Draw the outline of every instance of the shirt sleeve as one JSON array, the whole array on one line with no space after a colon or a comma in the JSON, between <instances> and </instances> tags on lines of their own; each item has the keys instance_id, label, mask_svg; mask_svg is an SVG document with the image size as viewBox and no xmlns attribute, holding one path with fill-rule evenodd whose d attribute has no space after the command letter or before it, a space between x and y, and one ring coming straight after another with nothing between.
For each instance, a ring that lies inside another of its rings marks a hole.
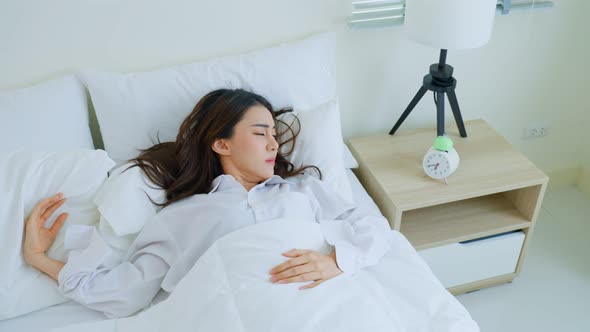
<instances>
[{"instance_id":1,"label":"shirt sleeve","mask_svg":"<svg viewBox=\"0 0 590 332\"><path fill-rule=\"evenodd\" d=\"M104 312L107 317L111 318L128 316L146 307L159 290L163 279L173 263L179 255L179 250L166 227L159 222L157 215L146 223L145 227L132 244L123 262L117 265L108 263L111 250L93 228L90 244L84 249L71 251L67 262L58 275L59 290L64 296L80 303L92 309Z\"/></svg>"},{"instance_id":2,"label":"shirt sleeve","mask_svg":"<svg viewBox=\"0 0 590 332\"><path fill-rule=\"evenodd\" d=\"M385 217L378 212L364 207L349 203L328 186L318 179L310 177L307 183L313 195L312 203L316 219L320 223L323 234L327 242L335 247L337 264L344 273L352 274L364 267L376 264L390 248L390 242L392 238L392 231Z\"/></svg>"}]
</instances>

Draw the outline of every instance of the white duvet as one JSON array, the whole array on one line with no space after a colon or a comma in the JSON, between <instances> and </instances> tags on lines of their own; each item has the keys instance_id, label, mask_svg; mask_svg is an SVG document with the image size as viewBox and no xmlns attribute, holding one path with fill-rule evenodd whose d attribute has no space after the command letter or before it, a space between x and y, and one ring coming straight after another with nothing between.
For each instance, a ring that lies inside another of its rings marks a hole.
<instances>
[{"instance_id":1,"label":"white duvet","mask_svg":"<svg viewBox=\"0 0 590 332\"><path fill-rule=\"evenodd\" d=\"M128 331L132 332L165 331L246 331L250 332L275 331L412 331L480 331L463 306L443 287L406 239L400 233L392 231L391 248L378 264L362 269L353 275L342 274L311 289L298 290L302 283L274 284L269 281L269 270L287 259L280 254L292 248L310 249L326 253L331 249L324 240L318 223L293 220L274 220L240 229L221 238L214 243L180 282L168 299L132 317L69 326L51 331Z\"/></svg>"}]
</instances>

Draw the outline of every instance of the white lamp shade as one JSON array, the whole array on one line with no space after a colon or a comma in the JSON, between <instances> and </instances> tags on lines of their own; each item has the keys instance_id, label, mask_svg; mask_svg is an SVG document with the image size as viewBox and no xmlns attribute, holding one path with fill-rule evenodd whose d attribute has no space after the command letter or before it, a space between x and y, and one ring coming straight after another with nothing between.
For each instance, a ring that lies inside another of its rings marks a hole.
<instances>
[{"instance_id":1,"label":"white lamp shade","mask_svg":"<svg viewBox=\"0 0 590 332\"><path fill-rule=\"evenodd\" d=\"M417 42L440 49L465 49L476 48L484 45L490 40L495 15L497 0L406 0L406 4L404 24L406 35L411 39Z\"/></svg>"}]
</instances>

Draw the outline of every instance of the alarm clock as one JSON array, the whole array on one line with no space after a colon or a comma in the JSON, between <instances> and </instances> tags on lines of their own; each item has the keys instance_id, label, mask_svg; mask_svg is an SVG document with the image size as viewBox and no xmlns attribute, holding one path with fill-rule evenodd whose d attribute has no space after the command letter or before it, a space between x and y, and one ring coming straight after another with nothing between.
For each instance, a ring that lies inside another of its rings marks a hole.
<instances>
[{"instance_id":1,"label":"alarm clock","mask_svg":"<svg viewBox=\"0 0 590 332\"><path fill-rule=\"evenodd\" d=\"M434 179L443 179L446 184L448 184L446 178L450 176L458 168L460 160L458 153L453 147L453 143L451 139L445 135L446 136L438 136L435 140L434 144L426 153L423 159L423 168L426 175Z\"/></svg>"}]
</instances>

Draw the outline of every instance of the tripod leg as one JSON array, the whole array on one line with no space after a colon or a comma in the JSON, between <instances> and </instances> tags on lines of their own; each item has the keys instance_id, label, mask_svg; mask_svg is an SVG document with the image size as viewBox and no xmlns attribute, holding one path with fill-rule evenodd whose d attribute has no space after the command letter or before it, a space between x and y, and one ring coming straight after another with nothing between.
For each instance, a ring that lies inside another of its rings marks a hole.
<instances>
[{"instance_id":1,"label":"tripod leg","mask_svg":"<svg viewBox=\"0 0 590 332\"><path fill-rule=\"evenodd\" d=\"M443 136L445 132L444 118L444 92L435 92L436 96L437 118L437 136Z\"/></svg>"},{"instance_id":2,"label":"tripod leg","mask_svg":"<svg viewBox=\"0 0 590 332\"><path fill-rule=\"evenodd\" d=\"M461 137L467 137L467 135L462 117L460 111L459 106L456 95L454 90L452 90L447 93L448 95L449 102L451 106L456 123L460 133Z\"/></svg>"},{"instance_id":3,"label":"tripod leg","mask_svg":"<svg viewBox=\"0 0 590 332\"><path fill-rule=\"evenodd\" d=\"M401 125L406 118L417 104L427 91L428 89L423 86L420 87L420 88L405 110L389 133L389 135L393 135Z\"/></svg>"}]
</instances>

